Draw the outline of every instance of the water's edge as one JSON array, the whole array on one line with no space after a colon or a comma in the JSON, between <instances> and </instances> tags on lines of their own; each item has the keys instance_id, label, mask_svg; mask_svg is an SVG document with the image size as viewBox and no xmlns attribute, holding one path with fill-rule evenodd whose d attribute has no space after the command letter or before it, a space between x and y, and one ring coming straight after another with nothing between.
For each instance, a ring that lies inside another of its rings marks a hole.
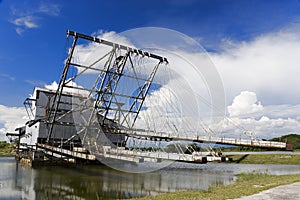
<instances>
[{"instance_id":1,"label":"water's edge","mask_svg":"<svg viewBox=\"0 0 300 200\"><path fill-rule=\"evenodd\" d=\"M55 166L32 168L26 167L19 164L15 161L13 157L0 157L0 195L1 199L30 199L57 198L61 199L70 198L95 199L99 198L105 199L128 198L157 195L162 193L186 190L204 190L217 185L227 185L233 183L236 175L243 172L248 173L266 173L278 175L285 174L292 174L300 173L300 166L288 165L255 165L215 163L203 164L179 163L175 162L166 168L150 173L128 173L117 171L105 166L83 166L63 167Z\"/></svg>"}]
</instances>

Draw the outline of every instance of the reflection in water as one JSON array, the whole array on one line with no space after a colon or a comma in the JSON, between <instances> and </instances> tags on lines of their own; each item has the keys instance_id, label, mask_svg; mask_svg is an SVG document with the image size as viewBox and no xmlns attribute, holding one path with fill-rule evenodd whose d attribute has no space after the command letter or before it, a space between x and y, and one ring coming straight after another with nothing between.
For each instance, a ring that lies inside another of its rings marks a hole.
<instances>
[{"instance_id":1,"label":"reflection in water","mask_svg":"<svg viewBox=\"0 0 300 200\"><path fill-rule=\"evenodd\" d=\"M65 197L75 196L89 199L104 198L115 198L120 197L124 198L154 195L164 192L168 192L191 189L204 189L211 185L229 184L233 177L225 176L220 177L220 176L204 174L195 176L195 172L189 172L179 173L178 170L173 170L161 172L141 174L133 174L116 171L103 166L83 166L85 167L67 168L62 168L58 167L54 168L45 168L37 170L36 171L34 183L34 190L37 197L44 198L52 196L52 198L61 197L67 198Z\"/></svg>"},{"instance_id":2,"label":"reflection in water","mask_svg":"<svg viewBox=\"0 0 300 200\"><path fill-rule=\"evenodd\" d=\"M83 199L108 199L137 197L155 195L166 192L171 192L183 190L197 190L206 189L211 186L229 184L234 180L234 175L227 173L220 174L208 173L195 169L191 170L183 169L165 169L160 171L149 173L139 174L120 172L104 166L87 166L65 167L52 166L50 167L41 167L33 169L16 164L13 158L0 158L0 166L2 170L0 174L0 178L1 186L0 191L1 199Z\"/></svg>"},{"instance_id":3,"label":"reflection in water","mask_svg":"<svg viewBox=\"0 0 300 200\"><path fill-rule=\"evenodd\" d=\"M33 169L16 164L14 158L0 158L0 199L109 199L137 197L157 195L166 192L171 192L183 190L202 190L212 186L229 184L233 182L235 173L233 169L241 167L243 165L219 164L196 165L194 164L176 163L172 166L155 172L141 174L127 173L114 170L105 166L87 166L65 167L52 166L50 167L41 167ZM300 169L296 167L296 171L300 174ZM255 164L251 166L255 169ZM286 171L291 171L287 168Z\"/></svg>"}]
</instances>

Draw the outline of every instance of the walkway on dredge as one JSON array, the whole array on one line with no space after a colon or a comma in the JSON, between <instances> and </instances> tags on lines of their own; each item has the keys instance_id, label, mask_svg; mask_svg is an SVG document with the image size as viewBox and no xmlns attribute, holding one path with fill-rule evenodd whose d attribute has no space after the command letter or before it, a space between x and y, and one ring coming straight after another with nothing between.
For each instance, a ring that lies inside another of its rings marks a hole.
<instances>
[{"instance_id":1,"label":"walkway on dredge","mask_svg":"<svg viewBox=\"0 0 300 200\"><path fill-rule=\"evenodd\" d=\"M174 141L172 140L183 141L189 141L201 143L209 143L222 144L229 145L242 146L255 147L272 149L276 149L289 150L288 147L287 143L281 142L267 141L255 139L251 140L235 138L216 137L206 136L194 136L182 135L178 134L178 135L171 134L160 132L149 131L139 130L132 130L128 131L124 130L120 130L115 134L122 134L133 137L137 137L141 139L159 140Z\"/></svg>"},{"instance_id":2,"label":"walkway on dredge","mask_svg":"<svg viewBox=\"0 0 300 200\"><path fill-rule=\"evenodd\" d=\"M212 152L196 152L191 154L179 153L170 153L162 151L144 151L136 149L125 149L125 147L121 147L113 148L110 146L103 146L102 148L98 149L98 151L93 153L100 157L139 163L144 162L161 162L165 160L176 161L190 162L201 163L205 163L209 161L213 161L218 162L226 161L226 158L215 154ZM256 147L271 149L286 149L286 143L268 141L252 140L238 139L224 138L202 137L175 137L173 136L154 133L148 134L139 134L136 132L131 134L127 133L127 136L142 137L148 138L150 140L165 140L169 141L174 140L180 140L198 142L225 144ZM64 149L59 147L55 147L45 144L37 144L37 148L41 150L48 155L53 156L59 158L69 158L82 159L88 161L96 161L97 159L95 155L89 154L87 149L83 148Z\"/></svg>"},{"instance_id":3,"label":"walkway on dredge","mask_svg":"<svg viewBox=\"0 0 300 200\"><path fill-rule=\"evenodd\" d=\"M165 160L174 161L192 162L199 163L205 163L209 160L210 161L221 161L221 158L217 159L213 159L213 157L206 155L210 152L203 153L203 155L195 154L188 154L170 153L159 151L153 152L149 151L131 150L123 148L112 148L109 146L104 146L98 153L97 151L97 156L102 156L100 157L106 158L126 161L138 163L147 162L161 162ZM72 158L83 159L89 161L96 161L96 156L88 153L87 150L82 151L85 148L81 148L81 153L78 149L71 150L63 149L59 147L54 147L49 145L43 144L37 144L38 149L51 156L64 159Z\"/></svg>"}]
</instances>

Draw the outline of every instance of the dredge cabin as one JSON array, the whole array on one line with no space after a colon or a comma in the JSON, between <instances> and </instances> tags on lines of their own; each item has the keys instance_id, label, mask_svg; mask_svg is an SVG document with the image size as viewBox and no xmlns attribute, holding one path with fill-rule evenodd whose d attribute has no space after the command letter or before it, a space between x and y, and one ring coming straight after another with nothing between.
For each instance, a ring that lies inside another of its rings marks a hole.
<instances>
[{"instance_id":1,"label":"dredge cabin","mask_svg":"<svg viewBox=\"0 0 300 200\"><path fill-rule=\"evenodd\" d=\"M86 97L83 95L78 93L63 91L60 100L57 117L58 120L54 124L51 136L49 136L50 123L47 120L51 113L54 97L57 91L55 90L44 88L35 88L31 97L26 99L24 103L28 116L30 120L22 127L17 128L18 133L7 133L7 137L18 137L18 145L16 155L17 159L31 166L36 164L40 165L44 163L48 165L50 164L73 163L93 163L97 162L95 156L89 154L88 150L82 146L82 142L81 139L77 133L76 127L74 120L73 112L69 112L73 109L74 103L81 101ZM125 144L125 136L106 133L106 136L113 145L124 146Z\"/></svg>"}]
</instances>

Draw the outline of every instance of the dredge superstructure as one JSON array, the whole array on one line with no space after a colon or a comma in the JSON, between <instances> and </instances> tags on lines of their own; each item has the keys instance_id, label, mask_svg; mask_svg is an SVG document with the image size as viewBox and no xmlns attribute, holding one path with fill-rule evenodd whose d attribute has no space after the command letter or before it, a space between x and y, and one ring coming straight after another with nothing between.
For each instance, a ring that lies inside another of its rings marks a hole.
<instances>
[{"instance_id":1,"label":"dredge superstructure","mask_svg":"<svg viewBox=\"0 0 300 200\"><path fill-rule=\"evenodd\" d=\"M269 148L286 149L286 143L257 140L250 140L189 135L180 134L175 124L169 125L170 129L157 131L151 125L141 128L141 124L149 124L145 120L141 123L141 112L149 109L145 104L145 100L151 91L162 86L153 84L153 81L160 66L168 64L167 58L145 51L94 37L81 34L71 31L67 31L68 37L73 39L58 86L54 89L35 88L32 97L26 99L24 103L30 119L25 126L17 128L18 133L10 133L6 135L19 137L18 155L19 159L25 159L31 163L45 163L50 164L61 163L96 163L104 159L114 159L135 162L143 162L147 161L158 162L165 160L172 160L203 163L216 160L221 161L223 158L211 152L193 152L187 153L178 147L178 153L166 152L162 150L153 152L149 151L143 151L127 145L129 140L134 139L153 141L183 141L203 143L212 143ZM97 56L91 56L84 60L76 59L74 52L79 51L83 46L78 40L88 41L90 45L97 45L97 49L92 46ZM85 81L86 85L77 85L75 82L84 75L92 76ZM171 133L176 130L176 134Z\"/></svg>"}]
</instances>

